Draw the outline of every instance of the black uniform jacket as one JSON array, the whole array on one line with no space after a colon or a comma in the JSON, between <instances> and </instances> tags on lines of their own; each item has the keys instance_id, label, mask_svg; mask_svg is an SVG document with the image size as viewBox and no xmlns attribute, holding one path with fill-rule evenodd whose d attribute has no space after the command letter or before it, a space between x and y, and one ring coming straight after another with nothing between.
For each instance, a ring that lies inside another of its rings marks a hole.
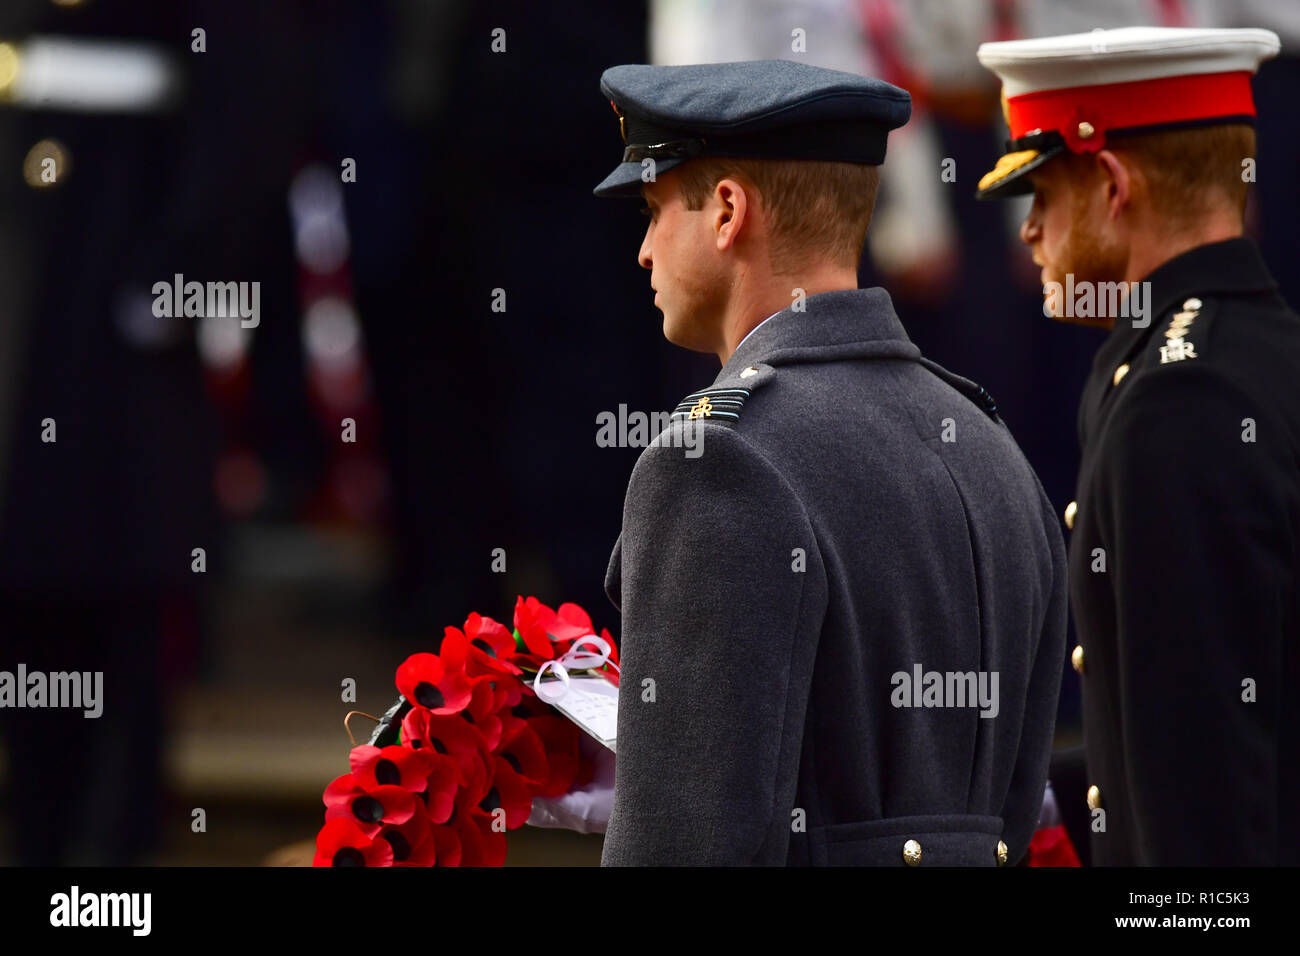
<instances>
[{"instance_id":1,"label":"black uniform jacket","mask_svg":"<svg viewBox=\"0 0 1300 956\"><path fill-rule=\"evenodd\" d=\"M1080 406L1079 427L1083 451L1076 510L1068 507L1070 591L1079 640L1072 659L1082 678L1089 789L1084 793L1058 793L1059 799L1088 801L1093 863L1104 865L1300 864L1300 405L1300 319L1285 306L1252 241L1235 239L1193 248L1150 273L1151 322L1143 329L1122 318L1098 353Z\"/></svg>"}]
</instances>

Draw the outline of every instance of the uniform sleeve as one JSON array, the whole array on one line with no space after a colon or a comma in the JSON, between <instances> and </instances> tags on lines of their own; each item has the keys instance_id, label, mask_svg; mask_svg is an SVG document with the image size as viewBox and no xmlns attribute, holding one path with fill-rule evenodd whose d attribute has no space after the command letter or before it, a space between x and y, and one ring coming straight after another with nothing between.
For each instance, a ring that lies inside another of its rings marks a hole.
<instances>
[{"instance_id":1,"label":"uniform sleeve","mask_svg":"<svg viewBox=\"0 0 1300 956\"><path fill-rule=\"evenodd\" d=\"M1068 607L1067 571L1064 544L1055 515L1047 498L1043 494L1042 499L1046 540L1050 555L1050 572L1045 581L1045 611L1030 674L1019 749L1007 799L1003 809L1004 832L1011 864L1017 862L1027 850L1041 816L1052 748L1064 661Z\"/></svg>"},{"instance_id":2,"label":"uniform sleeve","mask_svg":"<svg viewBox=\"0 0 1300 956\"><path fill-rule=\"evenodd\" d=\"M1191 361L1174 368L1155 368L1140 379L1115 413L1105 442L1099 518L1110 549L1103 572L1112 576L1118 632L1118 700L1124 732L1123 746L1141 859L1151 865L1195 865L1226 861L1267 862L1276 847L1277 737L1278 702L1284 690L1275 683L1281 651L1281 614L1287 567L1285 467L1278 461L1284 434L1260 417L1260 408L1214 369ZM1256 701L1243 701L1246 680L1256 682ZM1254 420L1255 434L1250 436L1244 419Z\"/></svg>"},{"instance_id":3,"label":"uniform sleeve","mask_svg":"<svg viewBox=\"0 0 1300 956\"><path fill-rule=\"evenodd\" d=\"M605 865L731 865L786 863L805 715L818 636L825 607L825 578L806 513L782 476L729 426L706 424L702 454L692 459L679 447L649 447L638 462L627 490L622 539L622 643L614 804L601 862Z\"/></svg>"}]
</instances>

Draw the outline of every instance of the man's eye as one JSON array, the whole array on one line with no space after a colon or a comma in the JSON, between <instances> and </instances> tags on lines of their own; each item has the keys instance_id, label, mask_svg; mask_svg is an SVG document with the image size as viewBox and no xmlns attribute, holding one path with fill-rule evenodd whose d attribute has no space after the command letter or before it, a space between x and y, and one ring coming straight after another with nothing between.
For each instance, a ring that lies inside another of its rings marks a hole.
<instances>
[{"instance_id":1,"label":"man's eye","mask_svg":"<svg viewBox=\"0 0 1300 956\"><path fill-rule=\"evenodd\" d=\"M639 210L642 214L648 217L653 217L653 211L649 206L644 206Z\"/></svg>"}]
</instances>

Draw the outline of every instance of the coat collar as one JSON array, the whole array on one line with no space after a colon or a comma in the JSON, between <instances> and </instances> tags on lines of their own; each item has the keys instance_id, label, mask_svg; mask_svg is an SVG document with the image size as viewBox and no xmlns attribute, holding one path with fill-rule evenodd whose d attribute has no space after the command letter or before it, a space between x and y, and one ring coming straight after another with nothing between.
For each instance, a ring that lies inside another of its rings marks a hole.
<instances>
[{"instance_id":1,"label":"coat collar","mask_svg":"<svg viewBox=\"0 0 1300 956\"><path fill-rule=\"evenodd\" d=\"M1160 318L1190 297L1218 293L1244 293L1273 290L1277 288L1254 242L1248 238L1238 237L1193 248L1165 262L1141 281L1150 283L1149 324L1136 329L1131 322L1118 320L1098 355L1106 364L1107 375L1111 364L1132 354L1160 323Z\"/></svg>"},{"instance_id":2,"label":"coat collar","mask_svg":"<svg viewBox=\"0 0 1300 956\"><path fill-rule=\"evenodd\" d=\"M1134 327L1130 321L1118 320L1094 357L1091 373L1080 402L1078 420L1080 444L1085 446L1097 422L1104 399L1112 391L1114 369L1138 353L1162 325L1164 317L1190 298L1215 294L1239 294L1275 290L1276 286L1253 240L1240 237L1195 247L1163 263L1141 281L1150 283L1148 322L1144 327Z\"/></svg>"},{"instance_id":3,"label":"coat collar","mask_svg":"<svg viewBox=\"0 0 1300 956\"><path fill-rule=\"evenodd\" d=\"M1278 287L1267 268L1256 244L1249 238L1239 237L1196 247L1166 262L1150 273L1146 280L1151 283L1153 315L1163 314L1189 294L1242 293L1273 290Z\"/></svg>"},{"instance_id":4,"label":"coat collar","mask_svg":"<svg viewBox=\"0 0 1300 956\"><path fill-rule=\"evenodd\" d=\"M723 366L717 381L734 379L741 370L761 364L774 365L868 357L920 358L920 350L909 339L893 308L888 292L880 288L829 291L815 294L803 299L804 311L787 308L767 319L746 338Z\"/></svg>"}]
</instances>

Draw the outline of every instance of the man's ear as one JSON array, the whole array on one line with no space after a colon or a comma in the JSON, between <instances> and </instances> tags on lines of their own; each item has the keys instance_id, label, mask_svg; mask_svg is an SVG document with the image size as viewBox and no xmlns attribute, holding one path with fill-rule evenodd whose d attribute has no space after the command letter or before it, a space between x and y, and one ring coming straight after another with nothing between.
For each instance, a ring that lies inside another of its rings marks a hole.
<instances>
[{"instance_id":1,"label":"man's ear","mask_svg":"<svg viewBox=\"0 0 1300 956\"><path fill-rule=\"evenodd\" d=\"M724 251L732 247L737 240L748 219L751 209L750 198L744 185L735 179L723 178L717 184L714 191L713 226L715 230L718 251Z\"/></svg>"},{"instance_id":2,"label":"man's ear","mask_svg":"<svg viewBox=\"0 0 1300 956\"><path fill-rule=\"evenodd\" d=\"M1096 153L1096 159L1102 175L1102 186L1105 190L1105 199L1108 217L1113 220L1118 218L1132 200L1136 184L1135 179L1136 171L1126 164L1112 151L1104 149Z\"/></svg>"}]
</instances>

